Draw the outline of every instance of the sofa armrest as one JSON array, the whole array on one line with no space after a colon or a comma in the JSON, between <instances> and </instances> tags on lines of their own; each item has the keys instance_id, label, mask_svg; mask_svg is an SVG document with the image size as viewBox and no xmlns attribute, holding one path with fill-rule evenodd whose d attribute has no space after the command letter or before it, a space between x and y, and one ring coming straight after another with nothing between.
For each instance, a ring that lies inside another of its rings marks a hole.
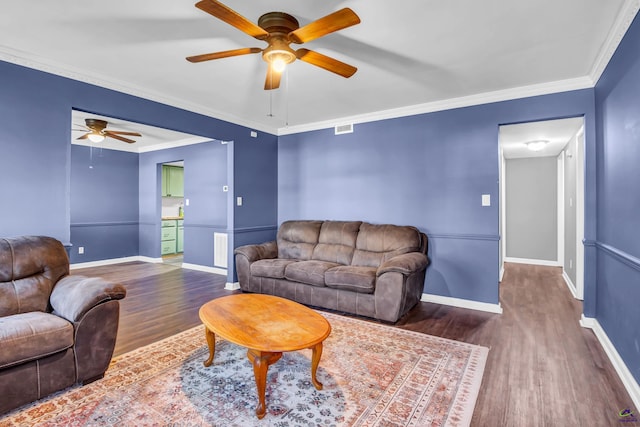
<instances>
[{"instance_id":1,"label":"sofa armrest","mask_svg":"<svg viewBox=\"0 0 640 427\"><path fill-rule=\"evenodd\" d=\"M235 249L234 254L237 255L242 255L246 257L250 263L262 259L271 259L276 258L278 253L277 249L277 245L276 241L272 241L257 245L249 245L241 246Z\"/></svg>"},{"instance_id":2,"label":"sofa armrest","mask_svg":"<svg viewBox=\"0 0 640 427\"><path fill-rule=\"evenodd\" d=\"M92 278L76 275L71 275L63 278L55 285L50 298L50 302L55 314L64 318L73 323L77 323L90 309L104 302L112 300L119 300L125 297L126 293L126 289L120 284L115 284L101 278Z\"/></svg>"},{"instance_id":3,"label":"sofa armrest","mask_svg":"<svg viewBox=\"0 0 640 427\"><path fill-rule=\"evenodd\" d=\"M425 254L418 252L410 252L412 253L407 253L396 256L383 263L377 270L377 277L378 277L387 272L398 272L404 275L408 275L426 268L429 262L427 257Z\"/></svg>"}]
</instances>

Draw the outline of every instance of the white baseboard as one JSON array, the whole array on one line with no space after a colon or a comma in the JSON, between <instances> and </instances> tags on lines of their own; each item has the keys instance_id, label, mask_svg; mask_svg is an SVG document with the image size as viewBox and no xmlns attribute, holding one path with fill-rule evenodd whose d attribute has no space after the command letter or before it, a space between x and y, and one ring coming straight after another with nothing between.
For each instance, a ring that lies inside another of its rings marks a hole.
<instances>
[{"instance_id":1,"label":"white baseboard","mask_svg":"<svg viewBox=\"0 0 640 427\"><path fill-rule=\"evenodd\" d=\"M127 257L102 260L80 263L71 264L69 269L79 269L92 267L96 267L115 264L130 262L140 261L141 262L158 263L162 263L162 258L154 258L142 256L133 256Z\"/></svg>"},{"instance_id":2,"label":"white baseboard","mask_svg":"<svg viewBox=\"0 0 640 427\"><path fill-rule=\"evenodd\" d=\"M617 373L630 396L636 408L640 408L640 386L636 381L632 374L609 339L606 333L599 323L597 319L586 317L583 314L579 324L583 327L592 329L614 367Z\"/></svg>"},{"instance_id":3,"label":"white baseboard","mask_svg":"<svg viewBox=\"0 0 640 427\"><path fill-rule=\"evenodd\" d=\"M563 268L562 276L569 289L571 293L575 299L579 299L577 295L575 286L568 275L566 273Z\"/></svg>"},{"instance_id":4,"label":"white baseboard","mask_svg":"<svg viewBox=\"0 0 640 427\"><path fill-rule=\"evenodd\" d=\"M469 309L482 311L499 314L503 312L500 304L495 304L479 302L451 297L447 297L422 293L421 301Z\"/></svg>"},{"instance_id":5,"label":"white baseboard","mask_svg":"<svg viewBox=\"0 0 640 427\"><path fill-rule=\"evenodd\" d=\"M505 272L504 265L503 265L500 270L499 277L499 282L502 282L503 278Z\"/></svg>"},{"instance_id":6,"label":"white baseboard","mask_svg":"<svg viewBox=\"0 0 640 427\"><path fill-rule=\"evenodd\" d=\"M182 268L194 270L211 273L213 274L217 274L226 276L227 274L227 270L225 269L214 267L205 266L194 264L186 263L182 263Z\"/></svg>"},{"instance_id":7,"label":"white baseboard","mask_svg":"<svg viewBox=\"0 0 640 427\"><path fill-rule=\"evenodd\" d=\"M534 259L519 258L511 257L505 257L504 262L516 263L525 264L539 265L544 266L561 267L562 265L557 261L546 260Z\"/></svg>"},{"instance_id":8,"label":"white baseboard","mask_svg":"<svg viewBox=\"0 0 640 427\"><path fill-rule=\"evenodd\" d=\"M240 287L239 282L235 282L231 283L232 282L227 282L225 286L225 290L236 290L240 289Z\"/></svg>"}]
</instances>

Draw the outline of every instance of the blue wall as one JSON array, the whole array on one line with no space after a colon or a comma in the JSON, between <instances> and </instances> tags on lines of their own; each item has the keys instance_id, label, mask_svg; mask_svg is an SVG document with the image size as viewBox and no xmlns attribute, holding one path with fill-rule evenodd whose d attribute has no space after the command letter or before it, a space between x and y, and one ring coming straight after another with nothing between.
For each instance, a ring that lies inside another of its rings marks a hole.
<instances>
[{"instance_id":1,"label":"blue wall","mask_svg":"<svg viewBox=\"0 0 640 427\"><path fill-rule=\"evenodd\" d=\"M252 138L234 141L229 146L233 166L231 171L233 186L232 205L234 209L232 216L234 233L230 234L230 252L228 256L229 262L235 266L229 273L228 280L236 283L235 260L231 248L253 243L274 240L277 232L278 160L278 139L272 135L260 133L257 138ZM236 197L242 197L243 201L242 206L236 206Z\"/></svg>"},{"instance_id":2,"label":"blue wall","mask_svg":"<svg viewBox=\"0 0 640 427\"><path fill-rule=\"evenodd\" d=\"M605 331L637 381L640 382L640 180L640 85L640 17L636 17L596 86L596 102L598 135L597 156L598 177L597 182L597 238L586 243L597 251L597 287L595 316Z\"/></svg>"},{"instance_id":3,"label":"blue wall","mask_svg":"<svg viewBox=\"0 0 640 427\"><path fill-rule=\"evenodd\" d=\"M275 227L275 215L277 191L275 182L277 178L276 159L276 136L262 133L256 138L250 138L250 129L245 127L126 94L20 66L0 61L0 80L3 84L0 99L0 149L5 177L3 204L0 214L0 236L14 236L28 234L44 234L79 247L71 239L71 110L75 109L220 140L236 141L235 157L226 160L235 162L227 172L227 179L234 192L232 180L238 182L245 197L252 202L252 212L243 214L241 224ZM148 208L151 189L142 183L138 189L142 207L137 222L147 224L160 219ZM158 250L152 242L160 236L151 226L139 230L139 254L152 255ZM233 238L233 220L218 224L217 212L206 218L206 224L225 226ZM91 217L86 222L130 222L130 218L94 218L93 214L86 213ZM74 223L84 224L83 213L74 211ZM226 218L234 217L233 205L229 204ZM263 180L263 184L257 188L249 186L258 179ZM129 254L128 244L117 251L121 254ZM80 233L74 228L74 237L84 240ZM256 178L255 171L261 171L262 176ZM184 256L197 260L196 254ZM110 251L103 256L112 256ZM89 241L88 247L95 246ZM253 242L250 235L247 241Z\"/></svg>"},{"instance_id":4,"label":"blue wall","mask_svg":"<svg viewBox=\"0 0 640 427\"><path fill-rule=\"evenodd\" d=\"M70 236L74 246L70 252L70 259L72 263L118 258L138 255L138 154L92 147L71 145L70 203L71 231ZM78 247L84 247L84 254L78 254Z\"/></svg>"},{"instance_id":5,"label":"blue wall","mask_svg":"<svg viewBox=\"0 0 640 427\"><path fill-rule=\"evenodd\" d=\"M582 90L355 125L354 133L336 136L331 129L284 136L279 139L278 222L295 218L322 219L360 219L376 223L404 224L417 226L429 236L431 265L427 271L424 291L430 294L498 304L499 247L498 198L498 126L504 124L578 116L585 116L587 144L594 145L593 90ZM481 207L481 194L491 194L491 207Z\"/></svg>"}]
</instances>

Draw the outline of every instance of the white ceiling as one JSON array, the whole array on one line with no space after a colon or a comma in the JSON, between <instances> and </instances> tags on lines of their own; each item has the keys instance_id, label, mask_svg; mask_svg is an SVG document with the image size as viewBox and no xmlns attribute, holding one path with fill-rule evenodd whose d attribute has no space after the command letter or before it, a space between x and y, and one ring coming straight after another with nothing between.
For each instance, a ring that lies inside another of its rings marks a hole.
<instances>
[{"instance_id":1,"label":"white ceiling","mask_svg":"<svg viewBox=\"0 0 640 427\"><path fill-rule=\"evenodd\" d=\"M583 117L543 121L500 126L499 131L499 143L505 158L507 159L556 156L562 151L572 137L576 135L579 130L583 125ZM528 141L544 140L548 142L543 150L537 151L530 151L526 145Z\"/></svg>"},{"instance_id":2,"label":"white ceiling","mask_svg":"<svg viewBox=\"0 0 640 427\"><path fill-rule=\"evenodd\" d=\"M224 0L225 4L254 22L266 11L284 11L295 16L303 25L343 7L351 7L361 18L362 23L303 45L358 67L356 74L348 80L298 60L289 66L278 91L263 91L266 65L258 54L191 64L184 57L198 54L247 47L265 47L263 43L194 7L195 0L29 1L3 0L0 18L0 59L75 78L273 133L281 134L348 121L359 121L580 88L592 87L638 9L639 0L539 0L523 1L501 0L404 0L396 3L386 0L305 1L295 0Z\"/></svg>"},{"instance_id":3,"label":"white ceiling","mask_svg":"<svg viewBox=\"0 0 640 427\"><path fill-rule=\"evenodd\" d=\"M167 129L164 129L131 122L125 120L73 110L72 112L71 135L71 144L79 145L139 153L211 141L211 138L207 138L183 133ZM108 122L107 129L118 131L138 132L143 136L139 137L126 137L137 141L131 144L110 138L105 138L101 143L94 143L86 139L80 140L76 139L86 133L85 121L87 118L104 120Z\"/></svg>"}]
</instances>

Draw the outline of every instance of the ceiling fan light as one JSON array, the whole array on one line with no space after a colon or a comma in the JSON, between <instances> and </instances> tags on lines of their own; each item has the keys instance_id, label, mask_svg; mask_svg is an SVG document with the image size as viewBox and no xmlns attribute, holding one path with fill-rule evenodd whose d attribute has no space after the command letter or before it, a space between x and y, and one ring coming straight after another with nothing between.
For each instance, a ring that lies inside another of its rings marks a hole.
<instances>
[{"instance_id":1,"label":"ceiling fan light","mask_svg":"<svg viewBox=\"0 0 640 427\"><path fill-rule=\"evenodd\" d=\"M275 72L280 73L284 71L286 67L287 63L281 58L279 57L274 59L272 63L272 67Z\"/></svg>"},{"instance_id":2,"label":"ceiling fan light","mask_svg":"<svg viewBox=\"0 0 640 427\"><path fill-rule=\"evenodd\" d=\"M269 63L274 71L279 73L283 72L286 67L286 65L294 61L296 58L295 54L291 51L283 49L272 49L264 52L263 57L264 60Z\"/></svg>"},{"instance_id":3,"label":"ceiling fan light","mask_svg":"<svg viewBox=\"0 0 640 427\"><path fill-rule=\"evenodd\" d=\"M547 140L535 140L533 141L526 142L526 144L527 148L532 151L540 151L545 148L549 141Z\"/></svg>"},{"instance_id":4,"label":"ceiling fan light","mask_svg":"<svg viewBox=\"0 0 640 427\"><path fill-rule=\"evenodd\" d=\"M91 133L86 137L92 142L97 143L102 142L105 138L105 136L99 133Z\"/></svg>"}]
</instances>

